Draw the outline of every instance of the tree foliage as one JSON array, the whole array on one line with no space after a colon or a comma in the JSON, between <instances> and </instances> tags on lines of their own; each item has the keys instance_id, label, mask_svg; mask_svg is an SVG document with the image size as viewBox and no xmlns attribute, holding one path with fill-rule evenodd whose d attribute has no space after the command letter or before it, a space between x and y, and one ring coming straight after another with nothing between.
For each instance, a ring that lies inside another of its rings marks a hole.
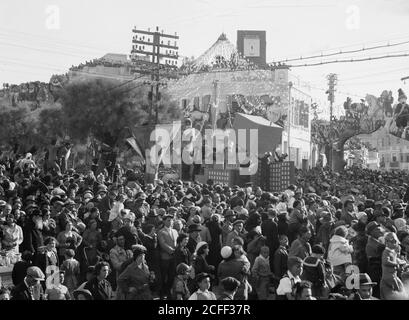
<instances>
[{"instance_id":1,"label":"tree foliage","mask_svg":"<svg viewBox=\"0 0 409 320\"><path fill-rule=\"evenodd\" d=\"M66 123L69 136L77 139L84 140L91 135L100 141L112 147L116 145L124 135L124 129L142 125L148 122L150 103L148 99L148 89L141 86L135 88L134 84L119 87L119 83L115 81L105 80L100 79L94 80L75 82L67 85L62 92L62 110ZM159 121L169 121L179 116L177 105L169 100L169 96L163 93L159 108ZM156 114L153 110L152 114Z\"/></svg>"},{"instance_id":2,"label":"tree foliage","mask_svg":"<svg viewBox=\"0 0 409 320\"><path fill-rule=\"evenodd\" d=\"M46 108L41 110L39 114L38 121L38 125L37 127L39 135L50 141L54 138L61 138L65 136L66 132L66 121L62 108L58 106L56 107Z\"/></svg>"},{"instance_id":3,"label":"tree foliage","mask_svg":"<svg viewBox=\"0 0 409 320\"><path fill-rule=\"evenodd\" d=\"M14 108L6 108L0 111L0 139L3 145L13 146L18 145L29 145L35 141L36 133L35 129L36 123L30 115L29 109L24 106Z\"/></svg>"}]
</instances>

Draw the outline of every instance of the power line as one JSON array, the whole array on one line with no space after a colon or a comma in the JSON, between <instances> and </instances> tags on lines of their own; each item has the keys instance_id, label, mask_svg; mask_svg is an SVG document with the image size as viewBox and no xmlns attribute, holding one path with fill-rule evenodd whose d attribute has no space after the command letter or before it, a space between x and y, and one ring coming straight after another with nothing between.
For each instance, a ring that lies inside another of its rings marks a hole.
<instances>
[{"instance_id":1,"label":"power line","mask_svg":"<svg viewBox=\"0 0 409 320\"><path fill-rule=\"evenodd\" d=\"M401 42L393 44L389 44L377 46L366 48L365 47L361 49L355 50L342 51L334 53L317 55L310 56L283 60L275 61L277 63L283 63L287 62L294 61L304 60L317 58L326 57L344 54L355 53L384 48L397 46L409 43L409 41L403 41L405 42Z\"/></svg>"},{"instance_id":2,"label":"power line","mask_svg":"<svg viewBox=\"0 0 409 320\"><path fill-rule=\"evenodd\" d=\"M340 79L340 81L346 81L358 79L362 79L376 75L380 75L390 73L401 71L409 69L409 67L407 67L405 68L394 69L390 70L376 73L372 73L356 77Z\"/></svg>"},{"instance_id":3,"label":"power line","mask_svg":"<svg viewBox=\"0 0 409 320\"><path fill-rule=\"evenodd\" d=\"M365 44L359 43L357 43L353 44L330 48L328 48L324 50L319 50L309 51L304 54L312 54L320 52L321 53L324 51L336 50L341 49L348 48L365 45ZM408 39L409 35L409 34L402 34L398 37L391 38L389 37L394 37L392 35L385 39L381 40L367 42L366 45L380 43L380 42L389 41L395 40ZM278 59L281 60L283 59Z\"/></svg>"},{"instance_id":4,"label":"power line","mask_svg":"<svg viewBox=\"0 0 409 320\"><path fill-rule=\"evenodd\" d=\"M370 57L358 59L350 59L340 60L326 61L318 63L303 64L295 65L290 65L287 67L292 68L300 67L317 66L329 64L342 63L359 62L377 60L389 58L408 57L409 55L408 53L404 54L389 55L374 57Z\"/></svg>"}]
</instances>

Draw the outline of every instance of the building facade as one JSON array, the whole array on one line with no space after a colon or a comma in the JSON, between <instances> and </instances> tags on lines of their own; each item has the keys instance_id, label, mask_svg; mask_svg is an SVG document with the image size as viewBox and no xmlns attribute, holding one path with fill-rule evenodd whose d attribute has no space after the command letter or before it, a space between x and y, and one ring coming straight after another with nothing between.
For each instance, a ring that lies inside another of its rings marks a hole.
<instances>
[{"instance_id":1,"label":"building facade","mask_svg":"<svg viewBox=\"0 0 409 320\"><path fill-rule=\"evenodd\" d=\"M203 118L208 122L204 125L211 128L226 129L230 118L236 113L249 114L256 109L263 109L271 122L283 121L284 127L280 146L271 146L271 152L286 153L290 156L286 159L294 162L296 167L307 169L317 160L312 156L311 137L311 121L310 112L311 98L308 93L290 84L290 77L288 69L283 68L274 70L259 69L235 70L229 67L233 64L241 63L237 59L239 55L235 46L229 42L226 36L222 34L215 44L196 60L196 67L201 70L206 70L201 72L194 72L182 78L168 83L168 91L174 99L178 101L186 116L203 126ZM205 65L212 67L205 69Z\"/></svg>"}]
</instances>

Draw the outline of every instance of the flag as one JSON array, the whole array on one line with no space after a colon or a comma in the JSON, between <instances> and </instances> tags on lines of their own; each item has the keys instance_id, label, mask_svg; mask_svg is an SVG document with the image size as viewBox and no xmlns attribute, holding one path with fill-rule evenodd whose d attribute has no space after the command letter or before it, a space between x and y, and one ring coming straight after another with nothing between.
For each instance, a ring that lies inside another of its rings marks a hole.
<instances>
[{"instance_id":1,"label":"flag","mask_svg":"<svg viewBox=\"0 0 409 320\"><path fill-rule=\"evenodd\" d=\"M129 143L129 144L137 153L140 157L144 159L146 157L144 157L142 152L140 148L137 143L136 139L133 137L131 137L125 140Z\"/></svg>"}]
</instances>

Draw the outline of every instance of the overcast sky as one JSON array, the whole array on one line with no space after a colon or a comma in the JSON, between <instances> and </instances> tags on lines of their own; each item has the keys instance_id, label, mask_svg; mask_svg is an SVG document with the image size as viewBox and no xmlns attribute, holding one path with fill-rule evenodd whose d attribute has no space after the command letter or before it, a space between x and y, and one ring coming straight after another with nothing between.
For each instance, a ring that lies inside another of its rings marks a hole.
<instances>
[{"instance_id":1,"label":"overcast sky","mask_svg":"<svg viewBox=\"0 0 409 320\"><path fill-rule=\"evenodd\" d=\"M215 42L223 31L231 42L236 43L236 30L267 30L267 61L354 49L399 42L409 41L409 0L167 0L146 1L124 0L69 0L34 0L1 0L0 5L0 83L18 83L37 80L48 81L53 73L64 73L71 66L91 59L100 57L107 53L130 53L133 26L143 29L159 27L169 33L177 32L180 37L179 54L185 56L199 56ZM409 93L409 81L406 85L399 79L409 75L409 57L354 63L333 64L316 67L293 68L293 72L318 89L312 93L322 99L326 85L325 74L339 73L339 83L336 104L342 104L348 93L356 100L368 93L378 95L385 89L393 90L395 96L399 86ZM409 44L321 59L326 60L382 56L387 53L409 53ZM316 59L300 62L305 63L322 61Z\"/></svg>"}]
</instances>

